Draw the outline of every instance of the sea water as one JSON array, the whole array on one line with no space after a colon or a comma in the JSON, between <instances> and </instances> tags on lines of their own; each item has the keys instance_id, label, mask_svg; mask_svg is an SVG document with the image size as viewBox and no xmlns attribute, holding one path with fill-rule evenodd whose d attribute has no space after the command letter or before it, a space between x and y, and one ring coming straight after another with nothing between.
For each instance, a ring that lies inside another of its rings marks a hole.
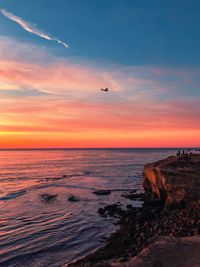
<instances>
[{"instance_id":1,"label":"sea water","mask_svg":"<svg viewBox=\"0 0 200 267\"><path fill-rule=\"evenodd\" d=\"M116 228L111 219L101 218L98 213L98 208L120 201L123 205L130 204L140 206L141 202L127 200L122 195L133 189L142 190L142 174L144 164L158 160L176 154L176 149L56 149L47 150L0 150L0 267L28 267L65 266L69 263L91 253L104 244L106 239ZM92 193L99 189L111 189L111 195L99 196ZM42 200L41 194L53 194L58 196L53 200L48 202ZM79 201L71 202L67 199L73 195Z\"/></svg>"}]
</instances>

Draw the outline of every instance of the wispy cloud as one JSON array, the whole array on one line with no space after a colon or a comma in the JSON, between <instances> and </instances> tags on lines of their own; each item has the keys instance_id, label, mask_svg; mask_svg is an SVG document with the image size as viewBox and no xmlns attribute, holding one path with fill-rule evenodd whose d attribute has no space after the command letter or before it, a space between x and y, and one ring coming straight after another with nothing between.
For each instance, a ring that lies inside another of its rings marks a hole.
<instances>
[{"instance_id":1,"label":"wispy cloud","mask_svg":"<svg viewBox=\"0 0 200 267\"><path fill-rule=\"evenodd\" d=\"M51 41L55 41L59 44L63 45L65 48L69 48L68 44L56 38L51 36L39 29L37 27L35 24L28 22L21 18L16 16L10 12L9 12L5 9L0 9L0 11L4 16L20 25L23 29L29 32L47 40Z\"/></svg>"}]
</instances>

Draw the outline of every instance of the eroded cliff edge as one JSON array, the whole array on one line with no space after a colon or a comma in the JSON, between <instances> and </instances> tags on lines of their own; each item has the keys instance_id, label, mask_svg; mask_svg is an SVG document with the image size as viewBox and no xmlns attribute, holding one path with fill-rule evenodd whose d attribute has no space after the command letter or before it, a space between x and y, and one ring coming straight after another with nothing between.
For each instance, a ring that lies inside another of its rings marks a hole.
<instances>
[{"instance_id":1,"label":"eroded cliff edge","mask_svg":"<svg viewBox=\"0 0 200 267\"><path fill-rule=\"evenodd\" d=\"M169 158L145 165L144 168L144 175L143 186L145 191L148 198L152 200L158 199L164 202L166 206L185 204L191 201L198 200L200 197L200 154L193 154L191 155L177 156L169 157Z\"/></svg>"},{"instance_id":2,"label":"eroded cliff edge","mask_svg":"<svg viewBox=\"0 0 200 267\"><path fill-rule=\"evenodd\" d=\"M104 213L99 214L113 217L119 219L119 229L108 238L104 247L80 260L69 265L71 267L81 267L85 266L90 267L113 267L156 267L154 266L173 267L179 266L186 267L195 267L199 266L200 223L200 154L195 154L176 157L171 157L154 163L146 164L144 170L143 186L146 193L143 197L144 202L141 208L134 207L129 204L126 211L116 204L107 206L103 209ZM139 195L134 190L132 194L125 196L133 200ZM164 208L169 205L171 208Z\"/></svg>"}]
</instances>

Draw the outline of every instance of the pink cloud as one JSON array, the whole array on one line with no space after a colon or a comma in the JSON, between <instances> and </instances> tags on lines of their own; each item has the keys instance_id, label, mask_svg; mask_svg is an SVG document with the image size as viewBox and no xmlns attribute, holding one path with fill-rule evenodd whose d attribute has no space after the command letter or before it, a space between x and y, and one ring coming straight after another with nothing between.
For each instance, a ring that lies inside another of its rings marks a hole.
<instances>
[{"instance_id":1,"label":"pink cloud","mask_svg":"<svg viewBox=\"0 0 200 267\"><path fill-rule=\"evenodd\" d=\"M110 74L93 70L88 68L77 65L70 64L64 63L66 64L52 64L48 66L44 66L36 64L30 63L25 63L18 61L10 61L8 62L0 60L0 82L3 83L7 82L8 83L15 84L19 86L24 87L36 88L44 92L57 94L61 93L65 93L71 90L76 91L86 91L98 90L101 86L105 84L115 90L119 89L119 85L114 80L113 82L112 77Z\"/></svg>"},{"instance_id":2,"label":"pink cloud","mask_svg":"<svg viewBox=\"0 0 200 267\"><path fill-rule=\"evenodd\" d=\"M16 41L3 38L0 43L0 84L7 83L13 86L24 88L33 88L46 93L57 95L62 94L66 94L70 97L80 97L90 95L95 96L101 87L109 87L111 91L117 94L119 93L122 98L126 98L134 97L141 98L154 96L163 93L164 87L160 85L157 81L150 78L144 78L139 76L144 72L144 69L118 66L118 68L107 65L107 66L98 67L90 63L72 63L65 59L58 58L50 54L46 51L33 46L17 42L15 46L12 44Z\"/></svg>"},{"instance_id":3,"label":"pink cloud","mask_svg":"<svg viewBox=\"0 0 200 267\"><path fill-rule=\"evenodd\" d=\"M38 48L23 44L26 56L24 56L19 42L13 51L9 40L4 40L0 46L0 90L8 91L8 95L0 97L0 132L23 133L35 140L36 135L55 134L59 140L75 135L81 136L81 134L92 137L99 136L96 141L109 145L112 140L111 135L115 136L116 143L122 136L133 144L133 140L140 140L140 144L144 143L141 138L154 142L161 142L159 138L163 140L169 136L174 137L178 143L178 138L187 141L190 131L195 134L200 132L199 118L200 114L200 99L181 95L170 94L172 89L160 79L156 78L166 76L170 79L171 71L161 68L116 66L112 67L108 65L100 68L91 63L85 64L69 62L68 60L57 58ZM23 95L24 90L35 89L46 94L40 95ZM102 93L99 89L105 85L111 89L108 94ZM20 97L16 98L13 94L14 90L21 91ZM27 56L29 50L33 52L33 56ZM196 136L194 142L200 142ZM191 72L187 76L193 77ZM182 87L177 89L181 91Z\"/></svg>"}]
</instances>

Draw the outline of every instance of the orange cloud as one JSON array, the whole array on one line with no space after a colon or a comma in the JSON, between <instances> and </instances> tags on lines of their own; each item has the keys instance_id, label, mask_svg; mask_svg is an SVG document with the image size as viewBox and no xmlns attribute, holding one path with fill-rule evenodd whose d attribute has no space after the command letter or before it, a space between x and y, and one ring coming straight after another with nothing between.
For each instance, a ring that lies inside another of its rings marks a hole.
<instances>
[{"instance_id":1,"label":"orange cloud","mask_svg":"<svg viewBox=\"0 0 200 267\"><path fill-rule=\"evenodd\" d=\"M120 87L116 82L112 80L112 76L109 74L101 71L99 72L88 68L82 67L78 65L57 63L49 66L27 63L16 61L10 61L0 60L0 87L10 83L11 87L16 86L31 88L36 88L41 91L45 93L56 94L65 94L69 93L74 94L81 91L86 94L89 91L95 91L95 92L101 88L102 84L112 88L114 90L118 90Z\"/></svg>"}]
</instances>

